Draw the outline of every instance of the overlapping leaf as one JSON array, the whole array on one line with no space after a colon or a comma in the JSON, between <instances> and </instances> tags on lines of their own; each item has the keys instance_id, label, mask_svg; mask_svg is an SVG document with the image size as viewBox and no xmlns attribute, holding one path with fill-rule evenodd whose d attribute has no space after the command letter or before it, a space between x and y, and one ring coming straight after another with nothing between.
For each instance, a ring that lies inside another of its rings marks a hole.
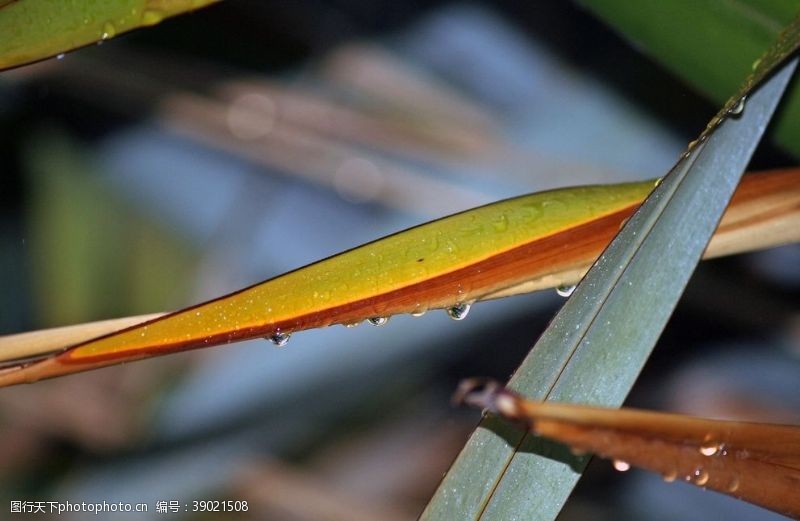
<instances>
[{"instance_id":1,"label":"overlapping leaf","mask_svg":"<svg viewBox=\"0 0 800 521\"><path fill-rule=\"evenodd\" d=\"M625 0L577 0L596 15L636 44L638 48L657 59L700 91L719 103L724 102L737 87L742 78L756 67L761 55L777 37L783 27L790 23L800 10L800 6L795 0L741 0L729 1L707 0L674 0L667 2L656 0L629 2ZM778 120L775 136L779 143L796 154L800 154L800 86L796 85L788 92L782 116Z\"/></svg>"},{"instance_id":2,"label":"overlapping leaf","mask_svg":"<svg viewBox=\"0 0 800 521\"><path fill-rule=\"evenodd\" d=\"M525 400L521 396L494 383L470 380L463 382L455 398L476 407L488 410L514 422L523 423L533 434L566 444L577 454L592 453L604 458L615 460L615 468L623 471L632 466L659 473L667 482L679 480L730 495L792 517L800 517L800 427L795 426L712 420L682 415L627 409L611 409L559 403Z\"/></svg>"},{"instance_id":3,"label":"overlapping leaf","mask_svg":"<svg viewBox=\"0 0 800 521\"><path fill-rule=\"evenodd\" d=\"M179 351L266 336L281 344L295 331L337 324L351 324L403 313L420 313L429 309L450 308L455 316L474 301L575 283L656 183L647 182L570 188L518 197L447 217L385 238L209 302L137 324L131 319L0 338L0 360L14 364L0 374L0 384L19 383ZM708 257L800 239L800 169L758 173L746 177L707 252ZM48 359L20 365L15 360L49 355Z\"/></svg>"},{"instance_id":4,"label":"overlapping leaf","mask_svg":"<svg viewBox=\"0 0 800 521\"><path fill-rule=\"evenodd\" d=\"M610 244L531 350L510 381L509 386L531 398L619 406L629 392L661 333L775 109L797 65L797 59L788 59L800 46L800 18L794 20L762 57L752 74L747 77L737 93L730 98L651 195ZM571 455L559 445L536 440L490 416L484 420L468 441L422 514L422 519L497 519L520 518L549 520L557 517L588 460Z\"/></svg>"}]
</instances>

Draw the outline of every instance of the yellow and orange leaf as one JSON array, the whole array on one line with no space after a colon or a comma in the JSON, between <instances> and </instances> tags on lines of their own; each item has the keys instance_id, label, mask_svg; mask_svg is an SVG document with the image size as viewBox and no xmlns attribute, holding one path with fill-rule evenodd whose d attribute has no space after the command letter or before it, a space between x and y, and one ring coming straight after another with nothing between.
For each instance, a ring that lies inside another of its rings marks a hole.
<instances>
[{"instance_id":1,"label":"yellow and orange leaf","mask_svg":"<svg viewBox=\"0 0 800 521\"><path fill-rule=\"evenodd\" d=\"M0 70L31 63L81 47L113 38L118 35L141 27L155 25L167 18L212 4L220 0L108 0L98 1L80 0L68 2L61 0L16 0L0 2Z\"/></svg>"},{"instance_id":2,"label":"yellow and orange leaf","mask_svg":"<svg viewBox=\"0 0 800 521\"><path fill-rule=\"evenodd\" d=\"M517 197L450 216L392 235L214 300L153 319L109 334L80 342L39 361L19 363L0 371L0 386L26 382L158 355L266 336L281 344L296 331L338 324L350 324L373 318L469 305L474 301L511 295L576 282L656 184L652 181L567 188ZM800 239L800 169L769 171L745 177L705 254L709 257ZM13 348L20 336L0 337L0 352ZM28 356L43 356L44 352L27 352Z\"/></svg>"},{"instance_id":3,"label":"yellow and orange leaf","mask_svg":"<svg viewBox=\"0 0 800 521\"><path fill-rule=\"evenodd\" d=\"M631 466L659 473L668 481L680 480L720 492L792 517L800 517L800 426L780 425L706 419L682 415L627 409L612 409L570 404L527 400L493 382L474 379L463 381L453 399L495 413L510 420L523 423L535 434L566 444L576 453L591 453L614 461L617 470L626 470Z\"/></svg>"}]
</instances>

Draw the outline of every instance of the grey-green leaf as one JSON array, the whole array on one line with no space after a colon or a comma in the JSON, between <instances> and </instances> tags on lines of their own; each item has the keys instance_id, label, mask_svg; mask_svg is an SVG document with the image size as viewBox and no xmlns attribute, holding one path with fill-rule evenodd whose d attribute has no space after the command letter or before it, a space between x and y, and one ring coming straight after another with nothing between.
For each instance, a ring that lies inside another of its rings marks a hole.
<instances>
[{"instance_id":1,"label":"grey-green leaf","mask_svg":"<svg viewBox=\"0 0 800 521\"><path fill-rule=\"evenodd\" d=\"M795 59L759 88L754 87L800 45L800 19L795 21L763 58L737 95L730 99L702 135L700 140L671 171L602 255L533 348L508 385L527 397L608 406L620 406L631 388L675 306L743 172L797 64ZM444 479L423 514L422 519L555 519L589 459L572 455L565 447L531 437L491 416L481 423ZM748 97L741 115L735 107L744 95Z\"/></svg>"}]
</instances>

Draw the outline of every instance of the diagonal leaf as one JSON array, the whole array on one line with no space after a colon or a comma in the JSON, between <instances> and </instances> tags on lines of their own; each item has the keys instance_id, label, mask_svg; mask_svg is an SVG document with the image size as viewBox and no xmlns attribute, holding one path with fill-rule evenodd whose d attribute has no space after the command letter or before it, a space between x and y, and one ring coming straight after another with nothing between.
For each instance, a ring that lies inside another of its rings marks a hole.
<instances>
[{"instance_id":1,"label":"diagonal leaf","mask_svg":"<svg viewBox=\"0 0 800 521\"><path fill-rule=\"evenodd\" d=\"M509 386L527 397L613 406L619 406L632 386L682 292L774 110L796 64L795 59L762 86L755 87L800 45L800 17L784 32L734 98L730 99L684 156L614 239L540 338L513 377ZM588 459L572 455L562 446L541 442L489 415L471 437L423 513L422 519L554 519L562 508Z\"/></svg>"},{"instance_id":2,"label":"diagonal leaf","mask_svg":"<svg viewBox=\"0 0 800 521\"><path fill-rule=\"evenodd\" d=\"M785 169L757 173L745 176L723 217L704 255L706 259L769 247L785 243L800 241L800 169ZM627 217L620 214L618 220L601 230L592 230L596 240L571 253L569 262L564 256L552 257L540 265L523 265L507 266L498 261L498 287L504 288L481 296L477 300L497 298L548 288L569 287L578 282ZM165 313L144 316L128 317L9 335L0 337L0 363L49 354L80 343L158 318ZM574 233L574 229L552 234L550 241L567 241ZM513 285L513 280L525 279L521 283ZM487 249L487 255L493 253Z\"/></svg>"},{"instance_id":3,"label":"diagonal leaf","mask_svg":"<svg viewBox=\"0 0 800 521\"><path fill-rule=\"evenodd\" d=\"M500 388L496 383L467 380L462 383L455 399L492 412L512 421L525 424L530 432L567 445L575 453L593 453L607 459L613 459L618 470L624 471L633 466L660 473L666 481L680 480L730 495L792 517L800 517L800 496L797 492L800 485L800 426L795 426L711 420L682 415L625 409L612 409L557 403L525 400L516 393Z\"/></svg>"},{"instance_id":4,"label":"diagonal leaf","mask_svg":"<svg viewBox=\"0 0 800 521\"><path fill-rule=\"evenodd\" d=\"M215 345L242 339L286 333L337 323L350 324L376 316L413 313L577 282L656 182L648 181L634 184L571 188L516 198L429 223L361 247L222 298L175 313L167 317L128 318L0 337L0 362L43 356L74 344L84 344L42 367L36 364L0 375L0 384L31 380L174 351ZM800 239L800 168L757 173L744 178L706 253L706 258ZM93 338L123 329L127 331L90 342Z\"/></svg>"},{"instance_id":5,"label":"diagonal leaf","mask_svg":"<svg viewBox=\"0 0 800 521\"><path fill-rule=\"evenodd\" d=\"M742 77L750 72L761 55L775 39L782 28L790 22L800 9L796 0L673 0L666 2L659 0L648 0L633 2L625 0L577 0L584 6L636 44L638 48L653 56L696 88L721 104L738 85ZM787 95L786 102L776 126L775 139L784 147L796 154L800 154L800 85L795 85Z\"/></svg>"},{"instance_id":6,"label":"diagonal leaf","mask_svg":"<svg viewBox=\"0 0 800 521\"><path fill-rule=\"evenodd\" d=\"M0 2L0 70L37 61L87 45L106 40L135 29L160 23L164 19L214 3L219 0L105 0L101 1L81 0L67 2L62 0L18 0L9 2Z\"/></svg>"}]
</instances>

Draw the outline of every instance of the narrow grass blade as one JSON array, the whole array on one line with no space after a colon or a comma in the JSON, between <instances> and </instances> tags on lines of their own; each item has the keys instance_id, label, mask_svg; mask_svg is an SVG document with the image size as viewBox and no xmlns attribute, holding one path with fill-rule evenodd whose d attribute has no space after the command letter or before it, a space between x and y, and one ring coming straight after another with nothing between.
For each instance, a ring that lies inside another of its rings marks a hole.
<instances>
[{"instance_id":1,"label":"narrow grass blade","mask_svg":"<svg viewBox=\"0 0 800 521\"><path fill-rule=\"evenodd\" d=\"M519 197L452 216L385 238L237 292L68 349L57 357L0 375L0 384L26 381L178 351L260 337L273 338L280 342L295 331L337 324L352 324L370 317L382 318L401 313L417 313L432 309L468 304L479 298L528 280L532 271L547 275L554 261L562 266L581 265L574 260L588 247L595 249L602 245L602 230L614 232L653 187L653 181L626 184L571 188Z\"/></svg>"},{"instance_id":2,"label":"narrow grass blade","mask_svg":"<svg viewBox=\"0 0 800 521\"><path fill-rule=\"evenodd\" d=\"M37 61L84 46L110 39L118 35L140 27L154 25L169 17L206 6L219 0L80 0L67 2L62 0L18 0L10 2L0 2L0 70L6 69Z\"/></svg>"},{"instance_id":3,"label":"narrow grass blade","mask_svg":"<svg viewBox=\"0 0 800 521\"><path fill-rule=\"evenodd\" d=\"M667 321L718 222L796 66L796 59L779 66L800 44L800 22L799 18L764 56L760 65L735 97L729 100L689 150L614 239L540 338L511 380L509 387L527 397L619 407L627 395ZM588 459L572 455L565 447L528 436L490 415L473 434L423 513L422 519L555 519L572 490ZM757 89L758 83L779 68L779 72ZM747 95L747 104L738 110Z\"/></svg>"},{"instance_id":4,"label":"narrow grass blade","mask_svg":"<svg viewBox=\"0 0 800 521\"><path fill-rule=\"evenodd\" d=\"M730 1L708 0L641 0L634 2L623 0L577 0L610 26L635 43L637 48L658 60L693 86L721 104L738 85L742 77L750 72L761 55L797 14L800 7L795 0L740 0ZM776 123L774 138L778 143L795 154L800 154L800 85L796 85L787 93L782 116Z\"/></svg>"},{"instance_id":5,"label":"narrow grass blade","mask_svg":"<svg viewBox=\"0 0 800 521\"><path fill-rule=\"evenodd\" d=\"M455 400L498 414L507 419L524 425L534 436L540 436L568 445L573 453L590 453L613 460L616 468L623 471L632 466L659 473L669 482L679 480L726 494L794 518L800 517L800 426L779 425L703 419L689 416L628 409L611 409L559 403L525 400L516 393L503 389L497 383L468 380L461 384Z\"/></svg>"},{"instance_id":6,"label":"narrow grass blade","mask_svg":"<svg viewBox=\"0 0 800 521\"><path fill-rule=\"evenodd\" d=\"M203 329L193 330L191 323L178 333L196 339L180 349L216 345L231 340L225 336L242 328L240 312L259 305L261 322L256 322L250 336L270 336L280 331L287 333L334 323L352 323L382 314L412 313L434 308L450 307L474 300L482 300L577 283L655 182L649 180L633 200L622 198L620 211L613 205L597 216L561 229L539 229L524 219L508 217L546 195L524 197L496 204L508 207L505 213L493 213L494 204L461 216L474 230L483 229L489 232L476 234L472 239L460 236L447 218L342 254L333 268L317 266L294 272L239 293L222 299L226 305L220 308L209 303L193 308ZM800 168L755 173L744 178L704 256L713 257L800 240ZM18 365L22 359L42 358L66 348L126 329L143 325L130 331L145 332L144 323L161 318L162 314L145 317L132 317L0 337L0 365ZM355 286L342 286L353 271L396 280L397 288L385 292L374 277L360 297ZM278 308L273 303L287 300L294 297L293 322L274 323ZM570 204L599 205L603 198L577 196L586 189L568 189L563 192ZM453 246L440 249L438 264L432 266L433 257L419 262L434 241ZM150 334L145 354L161 354L157 347L171 338L154 336L149 324ZM124 361L143 354L134 349L120 353L110 361ZM181 311L163 324L174 336ZM80 363L57 366L61 374L83 369ZM542 208L550 208L558 199L551 193L541 200ZM489 239L492 234L513 238L512 246ZM104 345L113 346L124 337L120 335L104 339ZM428 284L426 280L438 280L448 275L450 284ZM461 255L467 243L474 251L471 257ZM300 285L303 270L313 283ZM421 255L400 255L404 243L407 251ZM602 190L610 193L618 188L609 185ZM498 230L507 218L508 229ZM14 372L14 378L22 378L25 373ZM407 233L417 236L408 243ZM427 264L425 271L420 271L420 264ZM31 366L28 373L39 368Z\"/></svg>"}]
</instances>

